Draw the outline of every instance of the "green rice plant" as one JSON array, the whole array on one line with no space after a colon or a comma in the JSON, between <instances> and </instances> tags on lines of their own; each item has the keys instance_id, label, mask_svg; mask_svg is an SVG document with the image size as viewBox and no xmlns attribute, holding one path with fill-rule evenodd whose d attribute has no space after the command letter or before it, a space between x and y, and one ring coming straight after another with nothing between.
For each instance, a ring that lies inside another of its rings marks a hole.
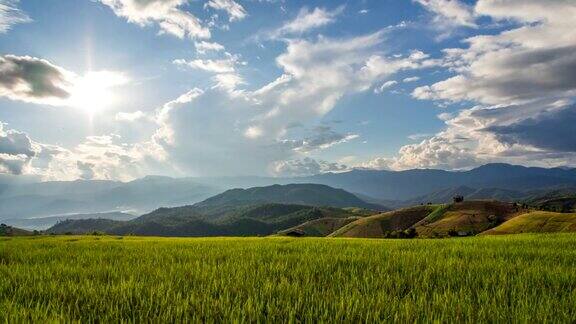
<instances>
[{"instance_id":1,"label":"green rice plant","mask_svg":"<svg viewBox=\"0 0 576 324\"><path fill-rule=\"evenodd\" d=\"M531 235L523 234L511 236L491 236L438 240L388 240L303 238L158 238L95 236L45 236L0 238L0 322L51 322L55 321L106 322L329 322L561 322L570 323L576 321L576 234Z\"/></svg>"}]
</instances>

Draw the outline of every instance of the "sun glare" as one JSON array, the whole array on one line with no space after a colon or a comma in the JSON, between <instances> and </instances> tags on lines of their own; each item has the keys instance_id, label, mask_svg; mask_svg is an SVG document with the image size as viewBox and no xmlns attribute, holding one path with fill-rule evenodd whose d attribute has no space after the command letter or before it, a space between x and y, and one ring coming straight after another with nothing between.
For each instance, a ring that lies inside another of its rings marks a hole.
<instances>
[{"instance_id":1,"label":"sun glare","mask_svg":"<svg viewBox=\"0 0 576 324\"><path fill-rule=\"evenodd\" d=\"M106 109L113 105L118 100L118 95L114 90L115 87L126 84L128 81L127 77L120 73L114 72L102 71L100 72L90 72L78 79L71 91L70 101L72 106L79 108L93 114Z\"/></svg>"}]
</instances>

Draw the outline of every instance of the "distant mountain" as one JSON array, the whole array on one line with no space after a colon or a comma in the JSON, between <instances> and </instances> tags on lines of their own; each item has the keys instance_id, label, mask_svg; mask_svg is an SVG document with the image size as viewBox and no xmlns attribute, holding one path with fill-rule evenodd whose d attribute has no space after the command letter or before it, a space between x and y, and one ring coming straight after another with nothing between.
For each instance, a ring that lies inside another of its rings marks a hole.
<instances>
[{"instance_id":1,"label":"distant mountain","mask_svg":"<svg viewBox=\"0 0 576 324\"><path fill-rule=\"evenodd\" d=\"M326 218L345 218L365 216L373 214L373 210L386 210L382 206L368 203L343 190L315 184L292 184L290 185L277 185L244 189L233 189L209 198L193 205L169 208L161 208L126 222L106 221L93 219L85 220L68 220L57 224L47 231L55 233L83 233L93 231L102 231L113 234L125 234L171 236L191 236L270 235L280 230L289 228L311 220Z\"/></svg>"},{"instance_id":2,"label":"distant mountain","mask_svg":"<svg viewBox=\"0 0 576 324\"><path fill-rule=\"evenodd\" d=\"M552 211L573 210L576 206L576 188L572 187L568 187L561 189L534 189L525 191L511 190L496 188L488 188L476 189L465 186L444 189L404 201L389 202L389 205L394 208L432 203L437 204L450 203L456 195L462 195L466 200L496 200L504 202L515 202L524 203L534 207L545 207Z\"/></svg>"},{"instance_id":3,"label":"distant mountain","mask_svg":"<svg viewBox=\"0 0 576 324\"><path fill-rule=\"evenodd\" d=\"M425 204L429 203L436 204L448 203L452 202L453 197L460 195L465 197L468 200L497 200L506 202L510 202L522 200L534 193L494 188L490 188L476 189L465 186L458 186L437 191L399 203L404 206L411 206L423 203Z\"/></svg>"},{"instance_id":4,"label":"distant mountain","mask_svg":"<svg viewBox=\"0 0 576 324\"><path fill-rule=\"evenodd\" d=\"M149 236L246 236L269 235L281 230L315 219L319 219L328 217L335 218L346 218L358 216L355 211L328 207L320 207L296 205L274 204L262 204L264 205L245 206L228 209L225 215L210 215L202 214L195 210L193 206L174 208L164 208L130 221L124 222L98 219L78 220L68 220L57 224L48 230L49 233L73 233L77 234L98 231L119 235L131 234Z\"/></svg>"},{"instance_id":5,"label":"distant mountain","mask_svg":"<svg viewBox=\"0 0 576 324\"><path fill-rule=\"evenodd\" d=\"M422 169L399 171L356 170L342 173L330 173L308 177L281 178L261 177L237 177L187 178L177 179L165 177L151 176L125 183L112 181L37 182L34 178L22 178L10 176L0 176L0 220L20 218L45 217L54 215L96 213L115 211L143 214L161 207L173 207L193 204L229 189L295 184L320 184L345 190L366 203L395 208L425 202L448 202L452 193L461 192L470 199L495 199L511 201L538 196L550 191L570 191L576 194L576 170L568 168L530 168L505 164L488 164L469 171L449 171ZM290 200L279 197L272 202L334 206L334 202L319 191L308 194L290 194ZM242 190L237 190L226 196L240 194ZM256 202L259 197L255 194L251 201ZM319 198L315 201L307 200Z\"/></svg>"},{"instance_id":6,"label":"distant mountain","mask_svg":"<svg viewBox=\"0 0 576 324\"><path fill-rule=\"evenodd\" d=\"M325 185L313 184L291 184L287 185L276 185L264 187L257 187L246 189L233 189L205 200L195 205L198 209L209 211L216 209L220 209L227 206L238 206L265 203L296 204L313 206L348 207L355 207L378 210L387 210L387 208L378 204L368 203L362 200L356 196L342 189L336 189Z\"/></svg>"},{"instance_id":7,"label":"distant mountain","mask_svg":"<svg viewBox=\"0 0 576 324\"><path fill-rule=\"evenodd\" d=\"M170 207L196 203L223 190L210 185L198 183L189 178L177 179L151 176L125 183L112 181L64 181L33 183L22 183L6 185L0 195L0 220L54 216L66 214L78 214L97 213L113 211L129 211L133 213L140 214L162 207Z\"/></svg>"},{"instance_id":8,"label":"distant mountain","mask_svg":"<svg viewBox=\"0 0 576 324\"><path fill-rule=\"evenodd\" d=\"M536 189L543 190L551 190L569 187L576 187L576 170L563 168L533 168L503 164L488 164L469 171L450 171L423 169L396 171L355 170L343 173L328 173L298 180L314 183L324 184L381 200L408 200L442 190L463 186L482 189L487 188L495 188L513 191L527 191Z\"/></svg>"},{"instance_id":9,"label":"distant mountain","mask_svg":"<svg viewBox=\"0 0 576 324\"><path fill-rule=\"evenodd\" d=\"M137 216L130 214L118 212L112 212L108 213L79 214L62 215L45 217L22 219L8 219L4 221L8 225L30 230L44 230L54 225L59 222L71 219L73 220L82 219L105 219L121 221L127 221L136 218Z\"/></svg>"}]
</instances>

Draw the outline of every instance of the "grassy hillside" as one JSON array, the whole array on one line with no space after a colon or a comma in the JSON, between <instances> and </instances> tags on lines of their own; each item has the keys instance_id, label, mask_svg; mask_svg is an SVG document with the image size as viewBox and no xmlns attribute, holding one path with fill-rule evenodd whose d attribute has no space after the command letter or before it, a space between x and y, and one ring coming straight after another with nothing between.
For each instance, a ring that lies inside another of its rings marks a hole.
<instances>
[{"instance_id":1,"label":"grassy hillside","mask_svg":"<svg viewBox=\"0 0 576 324\"><path fill-rule=\"evenodd\" d=\"M0 236L26 236L33 235L33 232L21 229L4 224L0 224Z\"/></svg>"},{"instance_id":2,"label":"grassy hillside","mask_svg":"<svg viewBox=\"0 0 576 324\"><path fill-rule=\"evenodd\" d=\"M462 203L439 205L425 205L406 208L359 219L335 231L329 236L336 237L350 237L375 238L398 237L400 231L416 230L417 237L445 237L451 235L474 235L485 231L528 211L513 204L494 201L467 201Z\"/></svg>"},{"instance_id":3,"label":"grassy hillside","mask_svg":"<svg viewBox=\"0 0 576 324\"><path fill-rule=\"evenodd\" d=\"M540 210L565 213L576 212L576 197L572 195L570 196L544 197L528 201L528 204Z\"/></svg>"},{"instance_id":4,"label":"grassy hillside","mask_svg":"<svg viewBox=\"0 0 576 324\"><path fill-rule=\"evenodd\" d=\"M372 216L359 219L341 228L330 235L332 237L352 237L375 238L381 238L385 236L386 232L405 230L409 228L415 223L422 219L432 212L437 207L433 206L415 206Z\"/></svg>"},{"instance_id":5,"label":"grassy hillside","mask_svg":"<svg viewBox=\"0 0 576 324\"><path fill-rule=\"evenodd\" d=\"M494 201L468 201L460 203L446 205L436 213L430 215L417 223L413 225L420 237L442 237L447 236L451 233L462 235L474 235L483 232L519 215L528 211L520 208L511 203L506 203Z\"/></svg>"},{"instance_id":6,"label":"grassy hillside","mask_svg":"<svg viewBox=\"0 0 576 324\"><path fill-rule=\"evenodd\" d=\"M332 233L346 225L359 219L363 217L357 216L352 217L342 218L337 218L329 217L312 220L285 230L283 230L278 233L279 235L296 236L323 237L327 236Z\"/></svg>"},{"instance_id":7,"label":"grassy hillside","mask_svg":"<svg viewBox=\"0 0 576 324\"><path fill-rule=\"evenodd\" d=\"M531 233L541 233L564 232L576 232L576 213L559 213L540 211L534 211L514 218L498 226L481 234L490 235L508 234Z\"/></svg>"},{"instance_id":8,"label":"grassy hillside","mask_svg":"<svg viewBox=\"0 0 576 324\"><path fill-rule=\"evenodd\" d=\"M576 235L570 234L475 237L466 239L428 240L376 240L261 238L174 239L94 236L86 237L67 236L0 239L0 322L105 322L271 322L376 322L427 323L431 322L532 323L572 323L576 321Z\"/></svg>"},{"instance_id":9,"label":"grassy hillside","mask_svg":"<svg viewBox=\"0 0 576 324\"><path fill-rule=\"evenodd\" d=\"M47 231L51 233L72 233L79 234L100 231L111 234L122 235L128 234L150 236L187 236L191 237L206 236L245 236L270 235L282 230L296 226L311 220L326 218L345 218L357 216L360 211L355 209L349 210L336 208L278 204L261 204L263 205L232 207L221 210L222 214L215 216L208 214L203 214L192 206L160 209L152 213L127 222L120 222L100 219L80 220L69 220L58 224Z\"/></svg>"}]
</instances>

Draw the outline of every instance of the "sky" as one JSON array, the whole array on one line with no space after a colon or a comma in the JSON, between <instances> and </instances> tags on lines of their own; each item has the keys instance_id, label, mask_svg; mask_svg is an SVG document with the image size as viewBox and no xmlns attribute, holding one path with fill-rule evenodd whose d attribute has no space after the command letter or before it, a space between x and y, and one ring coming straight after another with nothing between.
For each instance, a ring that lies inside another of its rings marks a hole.
<instances>
[{"instance_id":1,"label":"sky","mask_svg":"<svg viewBox=\"0 0 576 324\"><path fill-rule=\"evenodd\" d=\"M103 179L127 181L148 175L185 176L301 176L359 168L389 170L424 168L462 170L493 162L545 167L576 166L576 2L572 0L359 0L355 1L215 0L0 0L0 173L50 180Z\"/></svg>"}]
</instances>

